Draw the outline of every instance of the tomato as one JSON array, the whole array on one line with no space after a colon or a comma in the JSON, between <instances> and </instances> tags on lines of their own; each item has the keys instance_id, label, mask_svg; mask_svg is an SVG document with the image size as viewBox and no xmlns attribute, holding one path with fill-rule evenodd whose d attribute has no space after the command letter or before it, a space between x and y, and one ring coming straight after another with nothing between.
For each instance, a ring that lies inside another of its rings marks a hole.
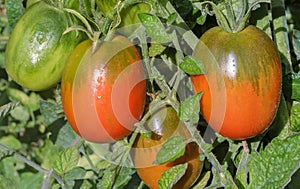
<instances>
[{"instance_id":1,"label":"tomato","mask_svg":"<svg viewBox=\"0 0 300 189\"><path fill-rule=\"evenodd\" d=\"M209 30L202 35L195 49L193 56L202 61L207 70L207 74L201 75L196 75L191 77L195 92L205 91L200 101L202 113L204 117L215 131L226 137L236 140L240 140L253 137L263 132L269 127L273 120L277 110L280 98L281 90L281 66L279 54L272 40L261 30L253 26L249 26L240 32L234 33L226 32L220 27L215 27Z\"/></svg>"},{"instance_id":2,"label":"tomato","mask_svg":"<svg viewBox=\"0 0 300 189\"><path fill-rule=\"evenodd\" d=\"M150 119L146 122L147 127L151 128L152 132L151 138L146 138L148 137L142 135L138 135L133 147L132 153L132 158L138 174L145 184L149 186L151 189L155 189L159 188L158 182L164 172L174 166L179 164L188 163L188 167L185 174L183 176L173 187L174 189L188 188L196 181L202 170L203 165L200 159L200 150L197 144L193 142L189 143L186 147L185 154L177 159L171 162L163 164L152 164L156 159L157 154L163 145L170 137L175 136L181 136L185 139L192 138L184 123L180 121L175 110L171 107L167 107L161 109L152 115Z\"/></svg>"},{"instance_id":3,"label":"tomato","mask_svg":"<svg viewBox=\"0 0 300 189\"><path fill-rule=\"evenodd\" d=\"M12 33L8 42L5 57L5 61L6 71L12 79L22 86L32 90L39 91L47 89L53 86L59 82L64 68L68 58L71 53L76 46L82 39L78 32L74 31L62 35L65 30L69 27L69 19L65 12L59 9L49 5L42 1L32 4L17 23Z\"/></svg>"},{"instance_id":4,"label":"tomato","mask_svg":"<svg viewBox=\"0 0 300 189\"><path fill-rule=\"evenodd\" d=\"M121 139L130 134L134 128L134 124L139 120L144 110L146 94L146 86L145 75L138 51L128 39L122 36L116 36L110 41L101 42L95 48L92 42L88 40L81 43L74 50L69 59L62 78L62 100L64 111L69 122L72 127L80 136L89 141L101 143L110 142Z\"/></svg>"}]
</instances>

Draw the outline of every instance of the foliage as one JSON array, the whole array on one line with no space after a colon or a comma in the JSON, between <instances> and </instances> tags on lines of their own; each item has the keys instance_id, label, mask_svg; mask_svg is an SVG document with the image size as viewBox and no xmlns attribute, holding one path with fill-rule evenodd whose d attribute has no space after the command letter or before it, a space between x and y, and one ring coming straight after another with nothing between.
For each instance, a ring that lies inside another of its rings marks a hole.
<instances>
[{"instance_id":1,"label":"foliage","mask_svg":"<svg viewBox=\"0 0 300 189\"><path fill-rule=\"evenodd\" d=\"M265 3L255 6L249 22L266 31L277 45L280 53L284 70L281 104L272 126L263 134L243 142L226 139L211 131L199 114L200 107L196 104L203 93L192 95L189 74L206 73L202 65L191 57L191 51L202 34L217 23L209 6L199 6L200 1L186 0L163 0L159 1L149 0L124 0L111 12L114 17L106 18L93 1L80 0L80 13L91 28L88 33L95 30L100 35L110 35L109 31L117 30L119 20L118 9L140 1L151 4L152 12L139 14L142 25L128 37L133 41L138 39L145 66L149 75L149 86L148 93L162 104L172 105L178 112L181 119L186 122L193 137L204 153L199 157L205 161L203 171L193 188L220 188L224 187L235 188L300 188L300 151L299 147L300 139L300 92L300 3L295 0L270 1L271 6ZM143 125L151 113L146 113L137 125L136 131L130 136L115 143L107 144L95 144L82 140L71 128L66 119L63 111L60 93L60 84L48 90L40 92L31 91L18 85L9 78L5 71L5 46L16 22L26 9L26 1L8 0L0 3L0 188L10 187L23 189L32 188L147 188L137 175L130 159L130 149L138 132L144 132ZM171 138L164 146L158 157L159 162L170 161L182 154L186 142L179 138ZM187 165L183 164L174 167L169 171L165 172L159 183L164 188L170 188L184 173ZM221 1L213 0L224 14L228 16L232 10L241 10L241 1L233 0ZM59 5L61 1L47 0L54 5ZM76 29L83 30L82 26L72 26L69 30ZM173 146L177 141L181 145ZM247 0L252 3L257 0Z\"/></svg>"}]
</instances>

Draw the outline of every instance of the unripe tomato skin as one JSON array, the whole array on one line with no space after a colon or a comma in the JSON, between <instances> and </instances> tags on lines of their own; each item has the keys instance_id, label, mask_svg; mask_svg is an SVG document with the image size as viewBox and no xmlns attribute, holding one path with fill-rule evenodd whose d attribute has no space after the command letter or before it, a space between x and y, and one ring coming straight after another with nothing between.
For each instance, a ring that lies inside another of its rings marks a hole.
<instances>
[{"instance_id":1,"label":"unripe tomato skin","mask_svg":"<svg viewBox=\"0 0 300 189\"><path fill-rule=\"evenodd\" d=\"M215 27L209 30L201 36L200 40L195 49L193 56L204 63L207 73L203 75L196 75L191 77L195 92L205 91L200 101L202 114L212 128L217 132L226 137L236 140L241 140L253 137L263 132L269 127L273 120L277 111L281 93L281 85L282 79L280 58L277 50L272 40L261 30L253 26L249 26L240 32L236 33L230 33L225 31L219 27Z\"/></svg>"},{"instance_id":2,"label":"unripe tomato skin","mask_svg":"<svg viewBox=\"0 0 300 189\"><path fill-rule=\"evenodd\" d=\"M173 161L168 163L162 164L152 164L156 159L157 154L163 145L167 140L173 136L181 136L185 139L191 138L191 136L184 123L180 121L175 110L171 107L165 107L160 110L153 115L147 122L148 127L152 130L152 134L151 139L139 134L133 146L132 153L132 158L138 174L145 184L152 189L158 189L159 185L158 183L163 173L172 167L179 164L188 163L188 167L185 174L173 187L173 189L177 189L188 188L196 181L202 170L203 164L199 157L201 152L198 145L194 142L187 144L184 155Z\"/></svg>"},{"instance_id":3,"label":"unripe tomato skin","mask_svg":"<svg viewBox=\"0 0 300 189\"><path fill-rule=\"evenodd\" d=\"M77 32L73 31L63 35L63 32L69 27L68 22L68 18L65 12L42 1L32 4L17 23L11 35L6 49L5 60L6 71L12 79L22 86L35 91L45 90L53 86L59 82L66 63L69 56L77 44L82 40L82 36Z\"/></svg>"},{"instance_id":4,"label":"unripe tomato skin","mask_svg":"<svg viewBox=\"0 0 300 189\"><path fill-rule=\"evenodd\" d=\"M88 141L100 143L112 142L123 138L130 134L134 128L134 124L138 121L143 113L145 104L146 92L145 75L139 54L137 50L127 38L120 36L116 36L112 41L102 42L94 49L92 42L88 40L81 43L74 50L70 57L63 75L62 82L62 101L64 110L67 118L71 126L78 134Z\"/></svg>"}]
</instances>

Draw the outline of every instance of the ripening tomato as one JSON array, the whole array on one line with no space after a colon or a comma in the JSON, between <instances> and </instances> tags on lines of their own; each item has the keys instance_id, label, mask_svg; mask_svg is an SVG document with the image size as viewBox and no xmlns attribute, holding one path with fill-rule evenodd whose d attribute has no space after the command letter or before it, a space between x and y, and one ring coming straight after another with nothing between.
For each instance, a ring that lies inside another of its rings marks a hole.
<instances>
[{"instance_id":1,"label":"ripening tomato","mask_svg":"<svg viewBox=\"0 0 300 189\"><path fill-rule=\"evenodd\" d=\"M33 4L27 9L22 17L18 21L11 35L7 45L5 56L5 63L6 71L12 79L22 86L35 91L45 90L53 86L59 82L64 68L69 56L77 45L83 38L80 32L72 31L64 35L63 34L65 30L69 27L70 18L64 11L48 4L43 1L40 1Z\"/></svg>"},{"instance_id":2,"label":"ripening tomato","mask_svg":"<svg viewBox=\"0 0 300 189\"><path fill-rule=\"evenodd\" d=\"M231 139L240 140L256 136L264 131L269 127L273 120L277 110L281 93L281 64L278 52L272 40L261 30L253 26L248 26L243 30L236 33L225 32L221 27L214 27L203 34L193 53L194 57L203 62L207 70L207 74L197 75L191 77L195 92L205 91L200 102L203 115L213 129L222 135Z\"/></svg>"},{"instance_id":3,"label":"ripening tomato","mask_svg":"<svg viewBox=\"0 0 300 189\"><path fill-rule=\"evenodd\" d=\"M163 145L170 137L175 136L181 136L185 139L192 138L184 123L180 121L175 110L171 107L165 107L154 113L151 117L146 123L147 127L153 131L150 138L139 134L133 146L131 155L138 174L145 184L152 189L158 189L159 185L158 183L163 173L172 167L179 164L188 163L188 167L185 173L181 178L173 187L173 189L177 189L188 188L196 181L200 174L202 170L203 164L199 157L201 152L199 147L194 141L186 145L185 154L174 161L163 164L154 164L157 154Z\"/></svg>"},{"instance_id":4,"label":"ripening tomato","mask_svg":"<svg viewBox=\"0 0 300 189\"><path fill-rule=\"evenodd\" d=\"M70 124L75 131L86 140L99 143L112 142L116 140L121 139L130 134L134 128L134 124L139 120L143 112L145 103L146 93L145 75L139 54L135 46L126 38L122 36L116 36L110 41L101 42L95 48L90 40L84 41L77 46L71 55L65 69L62 80L62 101L64 110L67 118Z\"/></svg>"}]
</instances>

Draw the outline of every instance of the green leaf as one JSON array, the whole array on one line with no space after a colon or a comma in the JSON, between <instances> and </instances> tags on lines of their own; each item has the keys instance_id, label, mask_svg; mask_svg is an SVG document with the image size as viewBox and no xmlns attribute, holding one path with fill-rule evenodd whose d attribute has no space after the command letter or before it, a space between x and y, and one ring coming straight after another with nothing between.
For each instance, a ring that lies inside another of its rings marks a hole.
<instances>
[{"instance_id":1,"label":"green leaf","mask_svg":"<svg viewBox=\"0 0 300 189\"><path fill-rule=\"evenodd\" d=\"M167 43L172 41L171 37L170 36L166 31L166 30L164 26L157 16L154 15L149 13L142 13L138 14L139 18L146 29L147 34L153 39L153 41L160 43Z\"/></svg>"},{"instance_id":2,"label":"green leaf","mask_svg":"<svg viewBox=\"0 0 300 189\"><path fill-rule=\"evenodd\" d=\"M199 102L202 95L204 93L202 92L199 93L194 95L190 97L186 100L180 104L179 110L178 115L179 113L179 118L183 121L189 121L193 124L198 122L199 118L200 107L200 103Z\"/></svg>"},{"instance_id":3,"label":"green leaf","mask_svg":"<svg viewBox=\"0 0 300 189\"><path fill-rule=\"evenodd\" d=\"M57 159L54 163L53 167L56 172L61 175L65 174L66 173L74 168L75 168L78 163L79 159L79 154L78 149L74 146L66 149L61 152L60 153L57 158Z\"/></svg>"},{"instance_id":4,"label":"green leaf","mask_svg":"<svg viewBox=\"0 0 300 189\"><path fill-rule=\"evenodd\" d=\"M7 116L7 114L11 112L19 103L17 102L10 102L0 107L0 118L3 118Z\"/></svg>"},{"instance_id":5,"label":"green leaf","mask_svg":"<svg viewBox=\"0 0 300 189\"><path fill-rule=\"evenodd\" d=\"M56 160L59 153L59 147L53 144L53 143L50 139L46 139L43 146L39 148L36 148L35 151L37 157L40 161L41 162L41 166L45 169L51 169Z\"/></svg>"},{"instance_id":6,"label":"green leaf","mask_svg":"<svg viewBox=\"0 0 300 189\"><path fill-rule=\"evenodd\" d=\"M21 174L21 181L19 185L19 188L26 189L38 189L42 188L43 178L43 174L39 173L40 172L34 173L30 172L26 172Z\"/></svg>"},{"instance_id":7,"label":"green leaf","mask_svg":"<svg viewBox=\"0 0 300 189\"><path fill-rule=\"evenodd\" d=\"M0 188L4 188L3 189L7 188L8 185L9 187L9 189L17 189L16 183L14 179L15 178L11 178L5 177L6 176L0 174Z\"/></svg>"},{"instance_id":8,"label":"green leaf","mask_svg":"<svg viewBox=\"0 0 300 189\"><path fill-rule=\"evenodd\" d=\"M207 16L207 14L202 14L204 15L199 16L196 21L198 23L196 24L203 25L205 23Z\"/></svg>"},{"instance_id":9,"label":"green leaf","mask_svg":"<svg viewBox=\"0 0 300 189\"><path fill-rule=\"evenodd\" d=\"M29 115L28 109L27 109L23 106L18 106L10 112L11 116L15 119L21 121L27 122L30 118L30 113Z\"/></svg>"},{"instance_id":10,"label":"green leaf","mask_svg":"<svg viewBox=\"0 0 300 189\"><path fill-rule=\"evenodd\" d=\"M198 60L191 56L185 56L183 61L179 66L182 70L190 75L204 74L206 73L205 68L203 63L202 63Z\"/></svg>"},{"instance_id":11,"label":"green leaf","mask_svg":"<svg viewBox=\"0 0 300 189\"><path fill-rule=\"evenodd\" d=\"M296 53L297 60L300 60L300 31L295 29L294 28L293 33L292 42L295 55Z\"/></svg>"},{"instance_id":12,"label":"green leaf","mask_svg":"<svg viewBox=\"0 0 300 189\"><path fill-rule=\"evenodd\" d=\"M6 12L11 29L13 29L15 25L20 18L23 14L25 12L25 8L23 6L23 1L21 0L6 0L5 2Z\"/></svg>"},{"instance_id":13,"label":"green leaf","mask_svg":"<svg viewBox=\"0 0 300 189\"><path fill-rule=\"evenodd\" d=\"M71 170L65 174L64 179L69 180L80 180L84 179L87 171L84 168L80 167L75 167L75 168Z\"/></svg>"},{"instance_id":14,"label":"green leaf","mask_svg":"<svg viewBox=\"0 0 300 189\"><path fill-rule=\"evenodd\" d=\"M78 136L69 124L68 122L59 130L57 138L55 142L55 144L56 146L64 148L64 149L69 147L76 142L77 139L78 141Z\"/></svg>"},{"instance_id":15,"label":"green leaf","mask_svg":"<svg viewBox=\"0 0 300 189\"><path fill-rule=\"evenodd\" d=\"M7 93L9 97L12 101L19 102L20 102L25 106L31 111L35 111L39 109L39 102L40 96L33 92L32 92L28 95L24 92L20 90L13 88L8 88L7 91Z\"/></svg>"},{"instance_id":16,"label":"green leaf","mask_svg":"<svg viewBox=\"0 0 300 189\"><path fill-rule=\"evenodd\" d=\"M162 147L157 154L157 155L156 159L154 163L157 164L163 164L169 162L171 162L184 155L185 151L185 147L186 145L182 137L180 136L174 136L170 138L162 145Z\"/></svg>"},{"instance_id":17,"label":"green leaf","mask_svg":"<svg viewBox=\"0 0 300 189\"><path fill-rule=\"evenodd\" d=\"M291 109L290 118L291 122L291 126L290 126L292 131L296 131L295 132L300 130L300 104L294 104Z\"/></svg>"},{"instance_id":18,"label":"green leaf","mask_svg":"<svg viewBox=\"0 0 300 189\"><path fill-rule=\"evenodd\" d=\"M20 180L20 178L19 171L25 168L25 163L21 160L15 157L8 157L0 161L0 174L1 174L5 177L9 178L13 178L14 184L17 185L19 184Z\"/></svg>"},{"instance_id":19,"label":"green leaf","mask_svg":"<svg viewBox=\"0 0 300 189\"><path fill-rule=\"evenodd\" d=\"M22 148L22 144L17 138L12 135L7 135L9 136L2 136L0 139L1 144L2 144L14 150L20 150Z\"/></svg>"},{"instance_id":20,"label":"green leaf","mask_svg":"<svg viewBox=\"0 0 300 189\"><path fill-rule=\"evenodd\" d=\"M177 15L176 13L171 13L173 14L170 14L167 20L167 24L170 25L174 23L176 21Z\"/></svg>"},{"instance_id":21,"label":"green leaf","mask_svg":"<svg viewBox=\"0 0 300 189\"><path fill-rule=\"evenodd\" d=\"M151 46L149 48L149 55L150 57L154 57L161 54L166 48L165 46L160 44L161 43L151 43Z\"/></svg>"},{"instance_id":22,"label":"green leaf","mask_svg":"<svg viewBox=\"0 0 300 189\"><path fill-rule=\"evenodd\" d=\"M32 112L38 110L40 108L39 105L40 97L37 93L31 92L29 96L27 103L26 101L24 105L29 108Z\"/></svg>"},{"instance_id":23,"label":"green leaf","mask_svg":"<svg viewBox=\"0 0 300 189\"><path fill-rule=\"evenodd\" d=\"M107 169L104 171L104 175L101 182L97 187L97 188L106 189L114 189L125 188L123 187L127 185L132 178L132 176L135 172L134 169L132 169L128 167L122 167L114 166L116 167L111 166L111 167Z\"/></svg>"},{"instance_id":24,"label":"green leaf","mask_svg":"<svg viewBox=\"0 0 300 189\"><path fill-rule=\"evenodd\" d=\"M201 189L205 188L205 187L209 181L211 174L211 172L209 171L207 172L206 172L202 178L201 178L199 183L198 183L192 188L195 189Z\"/></svg>"},{"instance_id":25,"label":"green leaf","mask_svg":"<svg viewBox=\"0 0 300 189\"><path fill-rule=\"evenodd\" d=\"M164 172L161 177L158 184L161 189L169 189L176 184L185 173L188 166L188 163L184 163L186 164L180 164L173 167Z\"/></svg>"},{"instance_id":26,"label":"green leaf","mask_svg":"<svg viewBox=\"0 0 300 189\"><path fill-rule=\"evenodd\" d=\"M249 188L281 188L290 182L291 177L294 172L299 168L300 155L300 133L297 134L282 140L278 139L274 139L265 149L260 155L258 152L252 152L251 158L249 164L250 180L250 184Z\"/></svg>"},{"instance_id":27,"label":"green leaf","mask_svg":"<svg viewBox=\"0 0 300 189\"><path fill-rule=\"evenodd\" d=\"M292 94L291 98L300 102L300 73L296 74L293 74L292 77Z\"/></svg>"},{"instance_id":28,"label":"green leaf","mask_svg":"<svg viewBox=\"0 0 300 189\"><path fill-rule=\"evenodd\" d=\"M59 115L57 112L57 105L56 103L52 101L40 100L40 109L42 116L43 114L45 124L48 125L52 124L53 122L62 117L60 113Z\"/></svg>"},{"instance_id":29,"label":"green leaf","mask_svg":"<svg viewBox=\"0 0 300 189\"><path fill-rule=\"evenodd\" d=\"M7 93L8 95L11 100L16 102L20 102L24 105L26 104L29 99L28 95L22 91L17 89L12 88L8 88L7 91Z\"/></svg>"}]
</instances>

